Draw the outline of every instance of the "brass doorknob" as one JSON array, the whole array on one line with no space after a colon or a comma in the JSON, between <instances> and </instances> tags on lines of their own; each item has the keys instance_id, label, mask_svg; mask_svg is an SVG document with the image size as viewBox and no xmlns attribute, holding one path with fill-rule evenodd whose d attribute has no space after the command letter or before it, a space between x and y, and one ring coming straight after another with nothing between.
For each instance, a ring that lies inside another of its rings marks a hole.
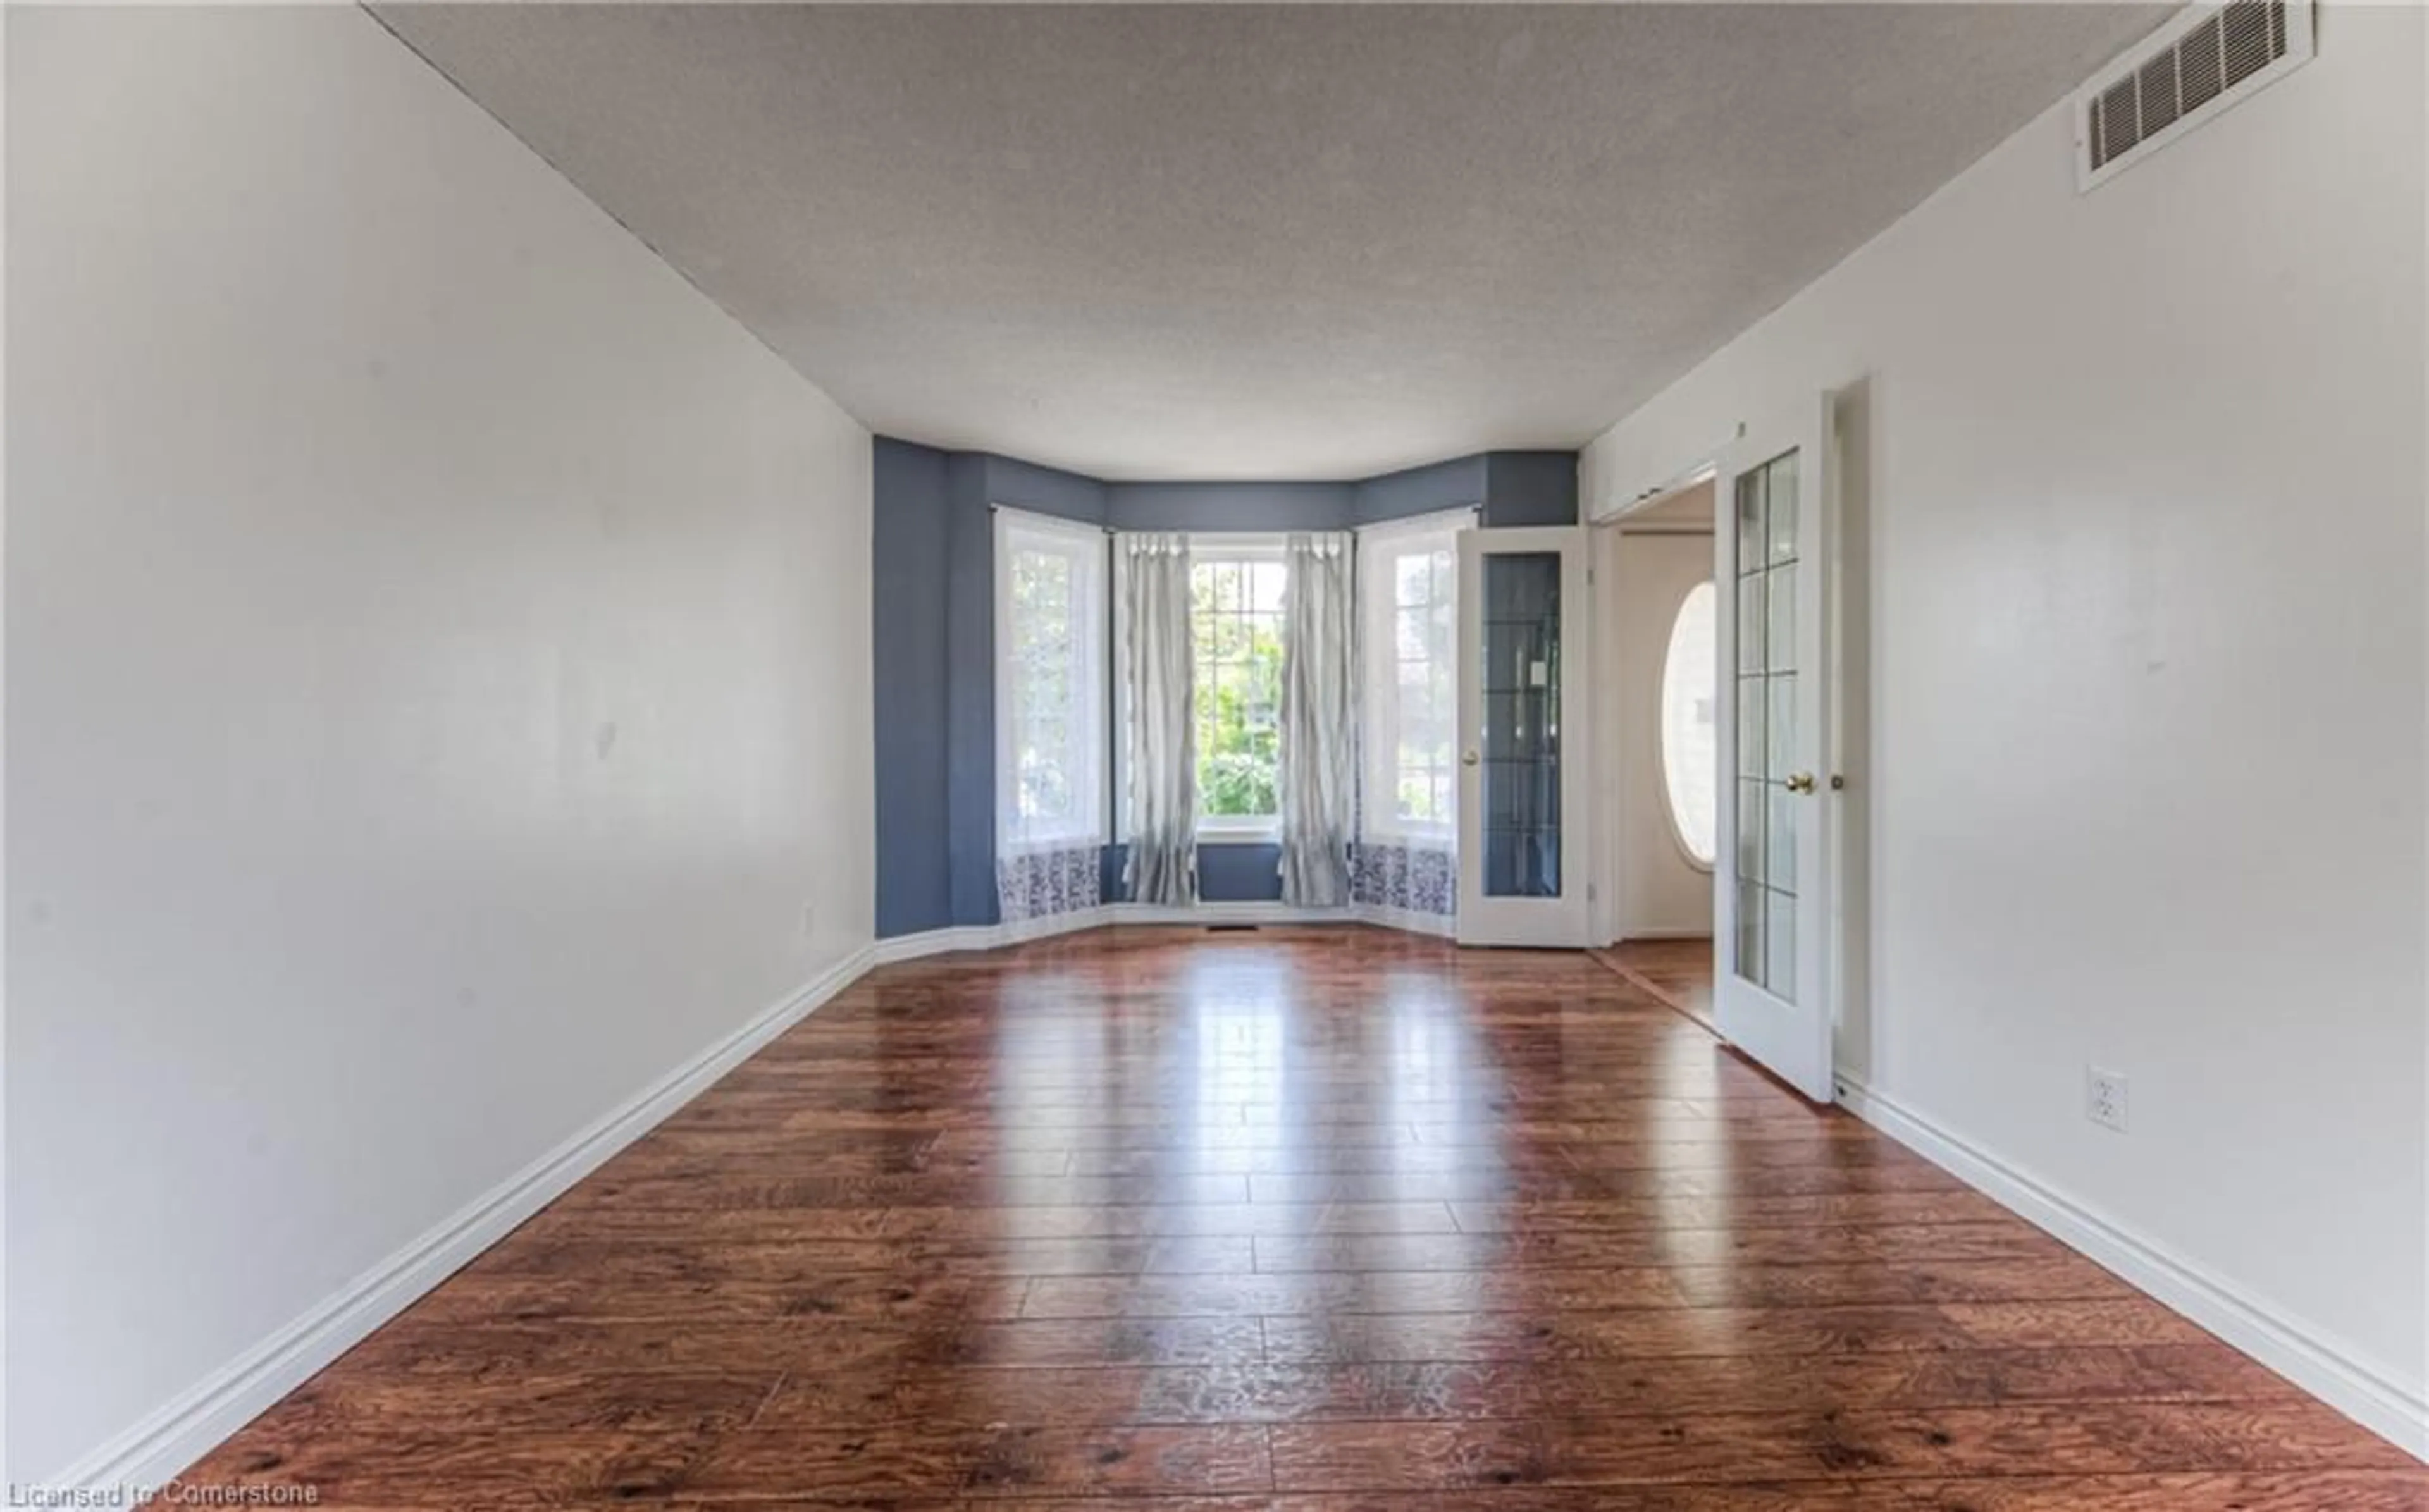
<instances>
[{"instance_id":1,"label":"brass doorknob","mask_svg":"<svg viewBox=\"0 0 2429 1512\"><path fill-rule=\"evenodd\" d=\"M1799 772L1792 775L1785 780L1784 785L1789 792L1801 794L1810 794L1816 790L1816 780L1811 773Z\"/></svg>"}]
</instances>

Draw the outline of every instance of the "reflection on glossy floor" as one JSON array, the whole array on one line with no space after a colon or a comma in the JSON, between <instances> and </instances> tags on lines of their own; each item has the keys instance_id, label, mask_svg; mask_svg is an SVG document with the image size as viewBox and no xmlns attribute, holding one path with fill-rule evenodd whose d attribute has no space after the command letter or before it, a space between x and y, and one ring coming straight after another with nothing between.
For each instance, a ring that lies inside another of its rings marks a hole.
<instances>
[{"instance_id":1,"label":"reflection on glossy floor","mask_svg":"<svg viewBox=\"0 0 2429 1512\"><path fill-rule=\"evenodd\" d=\"M983 1504L1250 1512L1897 1509L2418 1508L2429 1481L2412 1462L1949 1177L1842 1115L1814 1112L1737 1062L1707 1034L1583 956L1472 952L1375 930L1218 935L1139 930L890 968L868 978L236 1438L194 1479L316 1484L322 1507L844 1501L910 1512Z\"/></svg>"},{"instance_id":2,"label":"reflection on glossy floor","mask_svg":"<svg viewBox=\"0 0 2429 1512\"><path fill-rule=\"evenodd\" d=\"M1707 1026L1713 1025L1711 993L1714 966L1712 939L1632 940L1593 954L1595 958L1650 996Z\"/></svg>"}]
</instances>

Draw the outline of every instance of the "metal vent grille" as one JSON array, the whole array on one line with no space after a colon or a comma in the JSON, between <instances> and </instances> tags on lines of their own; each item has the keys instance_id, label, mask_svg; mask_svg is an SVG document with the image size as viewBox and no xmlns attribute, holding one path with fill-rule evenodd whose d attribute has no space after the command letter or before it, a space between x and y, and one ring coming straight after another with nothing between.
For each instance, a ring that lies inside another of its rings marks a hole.
<instances>
[{"instance_id":1,"label":"metal vent grille","mask_svg":"<svg viewBox=\"0 0 2429 1512\"><path fill-rule=\"evenodd\" d=\"M2174 51L2181 80L2181 109L2191 111L2218 97L2223 89L2221 27L2219 18L2213 17L2191 32Z\"/></svg>"},{"instance_id":2,"label":"metal vent grille","mask_svg":"<svg viewBox=\"0 0 2429 1512\"><path fill-rule=\"evenodd\" d=\"M2177 76L2178 54L2173 50L2147 63L2135 76L2140 101L2140 134L2143 139L2153 136L2176 121L2180 116Z\"/></svg>"},{"instance_id":3,"label":"metal vent grille","mask_svg":"<svg viewBox=\"0 0 2429 1512\"><path fill-rule=\"evenodd\" d=\"M2225 5L2203 8L2104 71L2078 96L2078 175L2080 187L2088 189L2136 158L2275 79L2312 55L2312 0L2231 0Z\"/></svg>"}]
</instances>

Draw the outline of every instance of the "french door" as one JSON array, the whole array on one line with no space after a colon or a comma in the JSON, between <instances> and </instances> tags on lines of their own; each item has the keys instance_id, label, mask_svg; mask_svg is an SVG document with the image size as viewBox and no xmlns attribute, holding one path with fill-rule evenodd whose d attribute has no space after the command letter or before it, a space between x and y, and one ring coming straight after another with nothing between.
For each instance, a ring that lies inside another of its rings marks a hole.
<instances>
[{"instance_id":1,"label":"french door","mask_svg":"<svg viewBox=\"0 0 2429 1512\"><path fill-rule=\"evenodd\" d=\"M1588 945L1587 880L1593 864L1587 829L1586 658L1589 643L1586 532L1579 527L1465 531L1460 534L1458 678L1460 761L1457 939L1463 945L1582 947Z\"/></svg>"},{"instance_id":2,"label":"french door","mask_svg":"<svg viewBox=\"0 0 2429 1512\"><path fill-rule=\"evenodd\" d=\"M1715 1016L1722 1034L1815 1102L1831 1102L1835 1008L1830 972L1836 906L1830 814L1838 781L1827 771L1831 616L1836 513L1827 400L1819 398L1802 411L1749 431L1719 461L1715 581L1719 586L1719 839L1715 866Z\"/></svg>"}]
</instances>

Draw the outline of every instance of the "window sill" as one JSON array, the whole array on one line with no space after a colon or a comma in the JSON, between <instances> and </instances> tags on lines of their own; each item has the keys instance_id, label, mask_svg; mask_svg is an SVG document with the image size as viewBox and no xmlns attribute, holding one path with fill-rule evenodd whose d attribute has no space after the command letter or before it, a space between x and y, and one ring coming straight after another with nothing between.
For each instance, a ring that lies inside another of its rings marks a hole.
<instances>
[{"instance_id":1,"label":"window sill","mask_svg":"<svg viewBox=\"0 0 2429 1512\"><path fill-rule=\"evenodd\" d=\"M1201 824L1196 830L1196 839L1201 845L1245 845L1278 844L1281 835L1279 821L1270 823L1207 825Z\"/></svg>"}]
</instances>

